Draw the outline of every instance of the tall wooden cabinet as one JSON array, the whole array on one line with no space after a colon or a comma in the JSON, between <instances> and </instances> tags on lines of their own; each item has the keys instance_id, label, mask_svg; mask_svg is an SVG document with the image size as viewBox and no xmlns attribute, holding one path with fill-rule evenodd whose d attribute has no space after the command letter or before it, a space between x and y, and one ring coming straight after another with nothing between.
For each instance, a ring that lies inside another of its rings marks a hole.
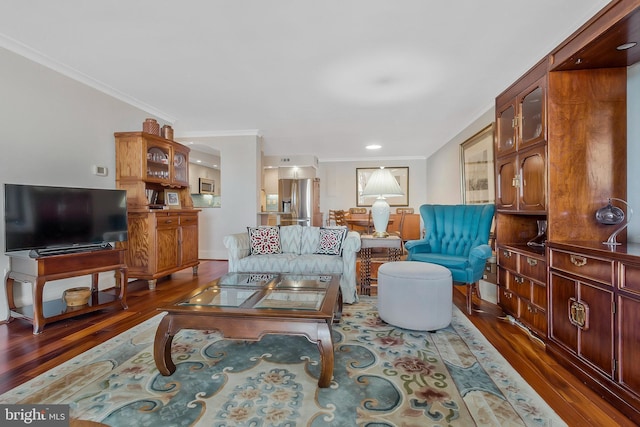
<instances>
[{"instance_id":1,"label":"tall wooden cabinet","mask_svg":"<svg viewBox=\"0 0 640 427\"><path fill-rule=\"evenodd\" d=\"M538 234L537 224L539 220L546 220L548 184L547 141L547 78L548 60L541 61L526 74L496 98L496 136L495 141L496 193L496 246L498 302L505 311L526 326L541 338L545 338L547 330L546 261L543 248L527 246L526 242Z\"/></svg>"},{"instance_id":2,"label":"tall wooden cabinet","mask_svg":"<svg viewBox=\"0 0 640 427\"><path fill-rule=\"evenodd\" d=\"M627 67L640 61L640 47L620 51L617 46L640 39L640 0L618 0L613 1L496 99L496 237L498 268L499 302L504 311L514 316L545 342L547 350L581 379L636 422L640 423L640 373L636 360L640 355L640 333L637 328L640 313L640 245L627 243L624 231L617 238L621 245L612 247L602 244L616 228L596 222L595 214L610 198L627 199ZM525 243L537 235L537 222L547 221L547 245L542 250L530 247ZM527 114L535 124L527 123Z\"/></svg>"},{"instance_id":3,"label":"tall wooden cabinet","mask_svg":"<svg viewBox=\"0 0 640 427\"><path fill-rule=\"evenodd\" d=\"M155 288L157 279L191 266L193 273L197 275L198 259L198 210L194 209L189 190L188 167L189 149L179 143L154 135L142 132L123 132L115 134L116 152L116 186L127 191L128 217L128 230L129 240L124 244L127 250L125 256L129 277L148 280L150 290Z\"/></svg>"}]
</instances>

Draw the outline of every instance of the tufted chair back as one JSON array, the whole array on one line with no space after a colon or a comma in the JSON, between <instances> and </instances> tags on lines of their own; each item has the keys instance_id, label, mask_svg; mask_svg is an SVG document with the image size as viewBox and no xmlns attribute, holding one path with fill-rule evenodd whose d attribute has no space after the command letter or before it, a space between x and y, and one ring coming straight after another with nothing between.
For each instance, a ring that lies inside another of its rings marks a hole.
<instances>
[{"instance_id":1,"label":"tufted chair back","mask_svg":"<svg viewBox=\"0 0 640 427\"><path fill-rule=\"evenodd\" d=\"M424 239L429 243L432 253L468 257L472 248L488 243L494 209L494 205L421 205L420 210L426 232Z\"/></svg>"}]
</instances>

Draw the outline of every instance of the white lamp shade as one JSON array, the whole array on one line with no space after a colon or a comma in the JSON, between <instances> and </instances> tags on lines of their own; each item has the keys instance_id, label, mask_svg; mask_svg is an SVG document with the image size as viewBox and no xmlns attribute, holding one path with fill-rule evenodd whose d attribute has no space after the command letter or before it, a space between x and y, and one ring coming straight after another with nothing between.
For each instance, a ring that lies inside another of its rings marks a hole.
<instances>
[{"instance_id":1,"label":"white lamp shade","mask_svg":"<svg viewBox=\"0 0 640 427\"><path fill-rule=\"evenodd\" d=\"M362 193L362 196L373 196L377 197L380 196L387 197L404 195L403 191L395 178L388 169L381 168L373 172L366 185Z\"/></svg>"},{"instance_id":2,"label":"white lamp shade","mask_svg":"<svg viewBox=\"0 0 640 427\"><path fill-rule=\"evenodd\" d=\"M371 176L362 192L362 196L376 196L377 198L372 206L371 213L375 230L374 237L385 237L389 235L386 231L390 214L390 207L385 197L401 196L404 194L400 186L395 178L389 170L381 168L375 171Z\"/></svg>"}]
</instances>

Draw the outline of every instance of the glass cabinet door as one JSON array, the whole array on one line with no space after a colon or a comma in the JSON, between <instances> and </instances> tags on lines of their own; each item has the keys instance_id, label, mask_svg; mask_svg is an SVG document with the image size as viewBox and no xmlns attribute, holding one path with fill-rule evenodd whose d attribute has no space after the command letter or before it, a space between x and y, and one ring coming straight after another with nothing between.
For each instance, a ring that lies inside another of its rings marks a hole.
<instances>
[{"instance_id":1,"label":"glass cabinet door","mask_svg":"<svg viewBox=\"0 0 640 427\"><path fill-rule=\"evenodd\" d=\"M520 102L521 118L521 135L520 147L532 144L545 139L544 106L544 95L542 85L538 85L529 91L522 97Z\"/></svg>"},{"instance_id":2,"label":"glass cabinet door","mask_svg":"<svg viewBox=\"0 0 640 427\"><path fill-rule=\"evenodd\" d=\"M173 161L173 169L174 173L173 177L174 181L182 183L188 183L188 173L187 175L188 167L188 160L186 154L175 150Z\"/></svg>"},{"instance_id":3,"label":"glass cabinet door","mask_svg":"<svg viewBox=\"0 0 640 427\"><path fill-rule=\"evenodd\" d=\"M170 150L168 146L154 145L148 145L146 156L146 180L151 181L161 181L169 179L169 157Z\"/></svg>"},{"instance_id":4,"label":"glass cabinet door","mask_svg":"<svg viewBox=\"0 0 640 427\"><path fill-rule=\"evenodd\" d=\"M515 141L515 108L513 104L510 104L503 110L499 112L497 120L497 155L500 155L515 151L516 146Z\"/></svg>"}]
</instances>

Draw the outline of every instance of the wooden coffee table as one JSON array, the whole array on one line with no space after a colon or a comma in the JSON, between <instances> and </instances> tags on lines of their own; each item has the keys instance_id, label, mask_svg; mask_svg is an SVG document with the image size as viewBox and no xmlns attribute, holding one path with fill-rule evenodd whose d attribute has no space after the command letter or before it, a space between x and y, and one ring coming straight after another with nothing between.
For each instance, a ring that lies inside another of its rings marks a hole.
<instances>
[{"instance_id":1,"label":"wooden coffee table","mask_svg":"<svg viewBox=\"0 0 640 427\"><path fill-rule=\"evenodd\" d=\"M342 313L342 296L339 284L340 275L303 275L268 273L231 273L193 292L185 300L158 309L167 313L158 326L154 344L154 357L156 365L162 375L170 375L177 369L171 358L171 346L174 335L181 329L218 330L228 339L259 341L266 334L300 335L317 344L321 359L321 368L318 387L329 387L333 373L334 353L331 329L332 323L339 321Z\"/></svg>"}]
</instances>

